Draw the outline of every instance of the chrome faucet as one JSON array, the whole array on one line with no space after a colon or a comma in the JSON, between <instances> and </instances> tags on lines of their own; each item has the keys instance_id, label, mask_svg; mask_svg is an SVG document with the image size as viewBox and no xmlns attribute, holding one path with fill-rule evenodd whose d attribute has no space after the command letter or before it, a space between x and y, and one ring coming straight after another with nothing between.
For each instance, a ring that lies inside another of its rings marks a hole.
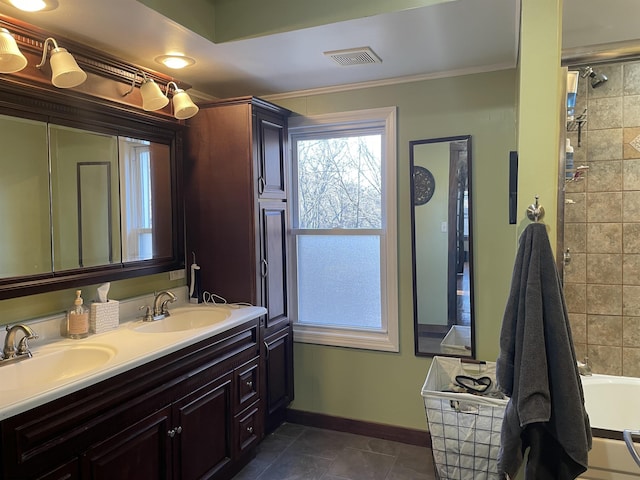
<instances>
[{"instance_id":1,"label":"chrome faucet","mask_svg":"<svg viewBox=\"0 0 640 480\"><path fill-rule=\"evenodd\" d=\"M590 366L588 357L584 357L584 362L577 361L578 371L579 369L579 374L583 376L590 376L592 375L591 366Z\"/></svg>"},{"instance_id":2,"label":"chrome faucet","mask_svg":"<svg viewBox=\"0 0 640 480\"><path fill-rule=\"evenodd\" d=\"M176 301L176 297L172 292L168 291L161 291L155 295L153 309L153 319L158 320L166 317L170 315L167 306L168 303L172 303ZM168 297L166 300L162 301L164 296Z\"/></svg>"},{"instance_id":3,"label":"chrome faucet","mask_svg":"<svg viewBox=\"0 0 640 480\"><path fill-rule=\"evenodd\" d=\"M6 329L7 333L5 339L4 346L0 360L8 360L20 358L28 358L32 356L28 344L28 340L34 339L38 338L37 334L28 326L22 324L18 324L13 326L7 326ZM16 335L20 329L24 335L16 347L15 341Z\"/></svg>"}]
</instances>

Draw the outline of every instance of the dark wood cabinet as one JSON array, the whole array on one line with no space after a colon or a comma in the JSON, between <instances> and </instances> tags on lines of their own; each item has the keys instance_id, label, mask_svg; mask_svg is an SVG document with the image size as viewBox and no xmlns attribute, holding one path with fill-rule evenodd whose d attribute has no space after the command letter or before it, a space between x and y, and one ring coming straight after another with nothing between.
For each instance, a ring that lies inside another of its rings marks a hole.
<instances>
[{"instance_id":1,"label":"dark wood cabinet","mask_svg":"<svg viewBox=\"0 0 640 480\"><path fill-rule=\"evenodd\" d=\"M263 201L260 205L260 236L262 264L261 269L262 280L261 285L261 295L264 300L264 305L268 311L265 320L265 327L267 335L289 322L288 315L287 254L287 206L285 202Z\"/></svg>"},{"instance_id":2,"label":"dark wood cabinet","mask_svg":"<svg viewBox=\"0 0 640 480\"><path fill-rule=\"evenodd\" d=\"M201 272L202 289L221 296L230 302L246 302L271 308L263 286L268 275L266 270L287 271L265 258L265 254L273 253L264 248L263 235L271 233L271 216L266 226L263 221L261 207L263 201L278 205L282 209L279 229L285 229L278 233L283 239L278 244L277 260L286 266L286 170L287 121L288 111L253 97L244 97L202 105L198 115L189 120L185 143L185 186L187 251L195 253ZM280 310L280 316L287 317L287 305L283 303L273 307ZM280 282L280 288L286 290L286 274Z\"/></svg>"},{"instance_id":3,"label":"dark wood cabinet","mask_svg":"<svg viewBox=\"0 0 640 480\"><path fill-rule=\"evenodd\" d=\"M273 114L254 108L254 143L258 146L258 151L254 154L257 160L256 164L258 176L258 193L261 199L287 199L287 174L286 151L287 139L286 118L289 113L282 110Z\"/></svg>"},{"instance_id":4,"label":"dark wood cabinet","mask_svg":"<svg viewBox=\"0 0 640 480\"><path fill-rule=\"evenodd\" d=\"M143 478L151 480L172 479L172 467L171 440L168 435L171 423L171 408L167 407L139 421L105 441L97 444L82 455L82 478L95 480L130 479Z\"/></svg>"},{"instance_id":5,"label":"dark wood cabinet","mask_svg":"<svg viewBox=\"0 0 640 480\"><path fill-rule=\"evenodd\" d=\"M173 407L172 427L169 431L172 438L175 451L176 479L193 480L204 478L210 478L232 460L232 414L234 406L232 404L232 384L233 374L230 373L219 378L205 387L176 402Z\"/></svg>"},{"instance_id":6,"label":"dark wood cabinet","mask_svg":"<svg viewBox=\"0 0 640 480\"><path fill-rule=\"evenodd\" d=\"M147 417L102 443L97 444L82 456L83 478L95 480L132 479L142 478L152 480L172 479L191 480L211 478L232 461L232 413L233 407L231 399L232 374L229 373Z\"/></svg>"},{"instance_id":7,"label":"dark wood cabinet","mask_svg":"<svg viewBox=\"0 0 640 480\"><path fill-rule=\"evenodd\" d=\"M265 362L261 367L263 374L262 391L272 385L287 385L287 395L280 396L272 414L265 410L265 424L269 430L284 418L284 410L293 397L292 337L290 333L287 236L288 230L288 205L287 122L289 111L255 97L242 97L202 105L198 115L189 120L185 144L185 184L187 251L194 253L201 270L202 290L224 297L229 302L246 302L266 307L268 312L264 320L262 335L263 339L282 331L289 332L281 338L288 355L281 356L287 363ZM263 356L269 348L263 346Z\"/></svg>"},{"instance_id":8,"label":"dark wood cabinet","mask_svg":"<svg viewBox=\"0 0 640 480\"><path fill-rule=\"evenodd\" d=\"M285 408L293 399L294 394L293 385L293 365L292 330L289 324L264 339L265 352L264 356L265 370L265 431L269 432L273 430L285 420Z\"/></svg>"},{"instance_id":9,"label":"dark wood cabinet","mask_svg":"<svg viewBox=\"0 0 640 480\"><path fill-rule=\"evenodd\" d=\"M37 480L76 480L80 478L79 469L79 460L74 458L70 461L43 475L37 477Z\"/></svg>"},{"instance_id":10,"label":"dark wood cabinet","mask_svg":"<svg viewBox=\"0 0 640 480\"><path fill-rule=\"evenodd\" d=\"M257 386L261 381L259 365L261 348L259 319L253 319L218 335L109 379L0 422L0 444L2 448L0 479L39 479L43 480L108 479L178 479L182 480L203 479L229 480L249 459L252 448L263 435L262 404Z\"/></svg>"}]
</instances>

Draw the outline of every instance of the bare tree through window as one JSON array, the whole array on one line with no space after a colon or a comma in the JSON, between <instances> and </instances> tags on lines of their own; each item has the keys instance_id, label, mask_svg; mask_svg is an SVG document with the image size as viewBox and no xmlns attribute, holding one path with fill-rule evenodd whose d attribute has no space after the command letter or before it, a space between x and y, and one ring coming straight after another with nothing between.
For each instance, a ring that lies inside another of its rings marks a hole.
<instances>
[{"instance_id":1,"label":"bare tree through window","mask_svg":"<svg viewBox=\"0 0 640 480\"><path fill-rule=\"evenodd\" d=\"M299 228L312 229L344 228L348 229L371 228L381 228L381 206L382 190L380 150L381 136L375 135L349 137L313 139L298 142L298 162Z\"/></svg>"}]
</instances>

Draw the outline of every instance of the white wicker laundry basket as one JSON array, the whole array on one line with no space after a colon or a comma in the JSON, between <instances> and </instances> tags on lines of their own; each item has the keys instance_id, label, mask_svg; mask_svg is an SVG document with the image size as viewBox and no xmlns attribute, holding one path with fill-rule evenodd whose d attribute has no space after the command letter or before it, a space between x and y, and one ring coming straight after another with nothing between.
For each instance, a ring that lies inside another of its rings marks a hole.
<instances>
[{"instance_id":1,"label":"white wicker laundry basket","mask_svg":"<svg viewBox=\"0 0 640 480\"><path fill-rule=\"evenodd\" d=\"M435 356L422 389L426 415L432 442L432 451L437 472L441 480L501 480L497 467L497 457L500 444L500 434L505 408L509 399L451 391L457 374L475 378L490 377L493 384L484 392L495 394L495 363L489 362L478 364L464 364L457 358L441 357Z\"/></svg>"}]
</instances>

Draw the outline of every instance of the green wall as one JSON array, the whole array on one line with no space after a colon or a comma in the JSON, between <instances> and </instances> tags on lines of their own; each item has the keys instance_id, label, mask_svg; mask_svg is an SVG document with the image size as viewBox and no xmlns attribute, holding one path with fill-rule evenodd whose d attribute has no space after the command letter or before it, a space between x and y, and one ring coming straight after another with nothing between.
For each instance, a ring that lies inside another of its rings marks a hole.
<instances>
[{"instance_id":1,"label":"green wall","mask_svg":"<svg viewBox=\"0 0 640 480\"><path fill-rule=\"evenodd\" d=\"M496 72L316 95L273 99L277 103L297 113L310 115L391 106L398 107L398 233L400 353L386 353L298 343L294 344L295 399L291 408L366 421L426 430L426 421L420 393L431 359L414 355L413 331L410 208L409 140L472 134L472 181L477 333L476 337L478 358L494 361L498 353L498 337L515 257L516 227L508 224L508 152L516 148L516 70Z\"/></svg>"},{"instance_id":2,"label":"green wall","mask_svg":"<svg viewBox=\"0 0 640 480\"><path fill-rule=\"evenodd\" d=\"M8 324L59 313L66 311L72 305L75 298L75 289L82 288L82 296L86 304L95 298L98 285L95 285L79 285L70 289L0 301L0 325ZM109 294L109 299L120 300L132 297L150 294L155 291L177 288L186 284L184 279L169 281L169 272L137 278L112 282Z\"/></svg>"},{"instance_id":3,"label":"green wall","mask_svg":"<svg viewBox=\"0 0 640 480\"><path fill-rule=\"evenodd\" d=\"M551 244L555 251L557 234L558 168L560 155L564 155L565 146L561 143L560 126L567 119L560 120L560 105L567 100L560 98L565 89L561 86L565 80L560 67L561 62L562 20L562 0L523 0L518 85L519 106L518 111L518 143L519 165L518 200L519 233L531 222L525 215L527 206L534 203L536 194L540 197L540 204L545 207L544 223L549 226L548 231Z\"/></svg>"},{"instance_id":4,"label":"green wall","mask_svg":"<svg viewBox=\"0 0 640 480\"><path fill-rule=\"evenodd\" d=\"M419 286L418 304L417 309L419 313L418 323L424 324L447 325L448 321L448 256L448 233L440 231L442 222L448 222L449 194L449 177L450 147L448 142L439 143L414 145L414 164L428 169L434 177L435 187L433 195L428 203L414 207L415 211L414 221L415 225L416 257L416 281ZM438 275L432 275L435 270Z\"/></svg>"},{"instance_id":5,"label":"green wall","mask_svg":"<svg viewBox=\"0 0 640 480\"><path fill-rule=\"evenodd\" d=\"M443 3L453 0L347 0L271 0L267 2L263 0L189 0L188 4L171 0L137 0L141 3L215 43L226 42L306 28L381 14Z\"/></svg>"}]
</instances>

